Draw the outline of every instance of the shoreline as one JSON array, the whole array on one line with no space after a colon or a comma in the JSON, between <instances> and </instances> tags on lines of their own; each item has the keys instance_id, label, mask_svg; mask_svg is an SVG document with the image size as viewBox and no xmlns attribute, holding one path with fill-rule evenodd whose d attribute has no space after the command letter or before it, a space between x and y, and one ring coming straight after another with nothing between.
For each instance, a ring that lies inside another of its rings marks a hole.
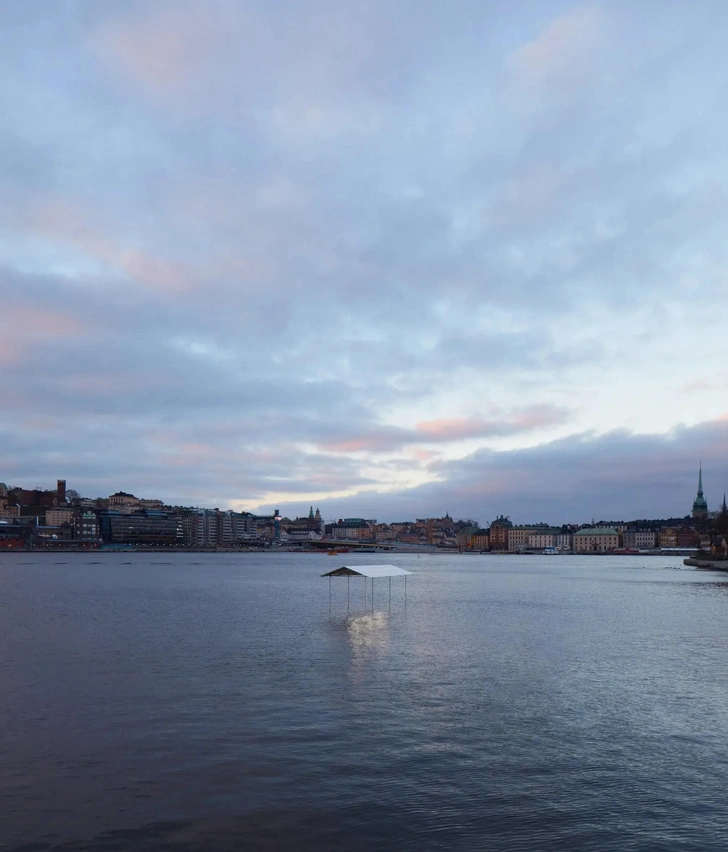
<instances>
[{"instance_id":1,"label":"shoreline","mask_svg":"<svg viewBox=\"0 0 728 852\"><path fill-rule=\"evenodd\" d=\"M723 560L701 559L695 557L691 557L683 561L684 565L697 568L703 570L728 571L728 560Z\"/></svg>"},{"instance_id":2,"label":"shoreline","mask_svg":"<svg viewBox=\"0 0 728 852\"><path fill-rule=\"evenodd\" d=\"M270 554L295 553L309 555L335 555L323 549L302 549L282 547L240 548L214 547L207 548L167 547L100 548L66 547L59 546L46 548L0 548L0 555L7 554L27 555L32 554L82 554L99 555L104 554L125 555L142 553L147 554ZM536 551L519 553L514 551L461 551L455 550L399 547L375 552L358 553L357 548L345 553L335 554L341 556L356 556L383 555L394 557L399 554L409 554L467 556L552 556L568 557L572 556L617 557L685 557L684 564L694 567L707 568L715 565L717 570L728 570L728 560L721 561L700 559L689 555L690 551L686 550L678 553L669 553L657 551L638 553L597 552L548 554Z\"/></svg>"}]
</instances>

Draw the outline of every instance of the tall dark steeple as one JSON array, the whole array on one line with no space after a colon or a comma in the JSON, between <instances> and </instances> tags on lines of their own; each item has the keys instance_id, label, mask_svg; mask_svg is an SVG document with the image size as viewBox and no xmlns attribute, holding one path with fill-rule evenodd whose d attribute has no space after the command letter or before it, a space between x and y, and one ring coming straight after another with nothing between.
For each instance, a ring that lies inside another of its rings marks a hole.
<instances>
[{"instance_id":1,"label":"tall dark steeple","mask_svg":"<svg viewBox=\"0 0 728 852\"><path fill-rule=\"evenodd\" d=\"M692 514L693 518L705 518L708 513L708 506L703 494L702 475L702 462L699 469L699 478L697 495L693 505Z\"/></svg>"}]
</instances>

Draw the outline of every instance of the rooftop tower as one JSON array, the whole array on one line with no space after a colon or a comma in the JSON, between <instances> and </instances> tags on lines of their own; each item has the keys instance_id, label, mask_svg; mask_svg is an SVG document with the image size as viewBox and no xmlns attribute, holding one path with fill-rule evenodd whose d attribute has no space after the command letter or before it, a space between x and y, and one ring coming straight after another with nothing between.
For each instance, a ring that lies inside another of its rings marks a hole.
<instances>
[{"instance_id":1,"label":"rooftop tower","mask_svg":"<svg viewBox=\"0 0 728 852\"><path fill-rule=\"evenodd\" d=\"M692 514L692 518L701 519L707 517L708 511L707 501L705 499L703 494L702 475L702 463L699 469L699 478L697 494L696 498L693 503Z\"/></svg>"}]
</instances>

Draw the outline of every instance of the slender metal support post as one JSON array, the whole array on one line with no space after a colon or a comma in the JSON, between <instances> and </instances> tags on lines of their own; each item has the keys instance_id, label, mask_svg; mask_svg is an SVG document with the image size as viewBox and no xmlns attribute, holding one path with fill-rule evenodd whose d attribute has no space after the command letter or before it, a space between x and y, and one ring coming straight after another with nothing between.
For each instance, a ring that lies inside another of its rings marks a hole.
<instances>
[{"instance_id":1,"label":"slender metal support post","mask_svg":"<svg viewBox=\"0 0 728 852\"><path fill-rule=\"evenodd\" d=\"M329 584L329 589L330 593L329 600L329 609L331 614L332 602L332 578L330 575L329 579L330 583Z\"/></svg>"},{"instance_id":2,"label":"slender metal support post","mask_svg":"<svg viewBox=\"0 0 728 852\"><path fill-rule=\"evenodd\" d=\"M389 610L391 614L391 577L389 577Z\"/></svg>"},{"instance_id":3,"label":"slender metal support post","mask_svg":"<svg viewBox=\"0 0 728 852\"><path fill-rule=\"evenodd\" d=\"M350 577L351 576L347 575L347 612L349 612L350 604Z\"/></svg>"},{"instance_id":4,"label":"slender metal support post","mask_svg":"<svg viewBox=\"0 0 728 852\"><path fill-rule=\"evenodd\" d=\"M404 596L404 600L405 608L406 610L407 600L407 575L405 575L404 578L405 583Z\"/></svg>"},{"instance_id":5,"label":"slender metal support post","mask_svg":"<svg viewBox=\"0 0 728 852\"><path fill-rule=\"evenodd\" d=\"M367 608L367 590L366 577L364 577L364 596L365 612Z\"/></svg>"},{"instance_id":6,"label":"slender metal support post","mask_svg":"<svg viewBox=\"0 0 728 852\"><path fill-rule=\"evenodd\" d=\"M374 578L372 578L372 614L374 611Z\"/></svg>"}]
</instances>

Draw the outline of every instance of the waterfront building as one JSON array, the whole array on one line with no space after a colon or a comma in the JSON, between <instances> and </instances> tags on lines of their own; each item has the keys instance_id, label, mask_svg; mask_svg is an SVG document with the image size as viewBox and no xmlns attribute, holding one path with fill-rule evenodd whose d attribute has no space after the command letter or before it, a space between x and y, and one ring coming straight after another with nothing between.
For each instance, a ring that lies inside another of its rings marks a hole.
<instances>
[{"instance_id":1,"label":"waterfront building","mask_svg":"<svg viewBox=\"0 0 728 852\"><path fill-rule=\"evenodd\" d=\"M183 520L180 515L163 512L144 511L131 514L112 510L98 512L101 537L105 542L115 544L172 546L184 544L185 534Z\"/></svg>"},{"instance_id":2,"label":"waterfront building","mask_svg":"<svg viewBox=\"0 0 728 852\"><path fill-rule=\"evenodd\" d=\"M241 541L251 539L257 537L257 526L255 516L248 512L231 512L233 535L234 541Z\"/></svg>"},{"instance_id":3,"label":"waterfront building","mask_svg":"<svg viewBox=\"0 0 728 852\"><path fill-rule=\"evenodd\" d=\"M661 528L658 532L658 546L661 548L673 548L677 547L677 527L672 526Z\"/></svg>"},{"instance_id":4,"label":"waterfront building","mask_svg":"<svg viewBox=\"0 0 728 852\"><path fill-rule=\"evenodd\" d=\"M676 538L676 547L681 548L691 549L698 546L700 542L700 534L690 527L684 526L677 529Z\"/></svg>"},{"instance_id":5,"label":"waterfront building","mask_svg":"<svg viewBox=\"0 0 728 852\"><path fill-rule=\"evenodd\" d=\"M613 550L619 547L619 534L616 529L608 527L588 527L577 531L573 535L573 551L577 553L600 552L605 552Z\"/></svg>"},{"instance_id":6,"label":"waterfront building","mask_svg":"<svg viewBox=\"0 0 728 852\"><path fill-rule=\"evenodd\" d=\"M188 547L204 546L206 541L205 516L205 510L193 510L186 514L183 520L184 541Z\"/></svg>"},{"instance_id":7,"label":"waterfront building","mask_svg":"<svg viewBox=\"0 0 728 852\"><path fill-rule=\"evenodd\" d=\"M217 508L216 512L217 520L217 543L222 546L228 546L232 544L233 540L233 532L232 511L221 511Z\"/></svg>"},{"instance_id":8,"label":"waterfront building","mask_svg":"<svg viewBox=\"0 0 728 852\"><path fill-rule=\"evenodd\" d=\"M492 551L505 551L509 549L509 533L513 526L508 517L501 515L491 523L489 532L490 538L490 547Z\"/></svg>"},{"instance_id":9,"label":"waterfront building","mask_svg":"<svg viewBox=\"0 0 728 852\"><path fill-rule=\"evenodd\" d=\"M692 507L692 517L696 519L705 519L708 514L708 507L706 499L704 498L702 480L702 463L699 468L699 477L697 494Z\"/></svg>"},{"instance_id":10,"label":"waterfront building","mask_svg":"<svg viewBox=\"0 0 728 852\"><path fill-rule=\"evenodd\" d=\"M322 538L321 533L303 528L296 529L294 528L285 528L282 532L282 539L285 532L285 540L289 542L305 542L319 540Z\"/></svg>"},{"instance_id":11,"label":"waterfront building","mask_svg":"<svg viewBox=\"0 0 728 852\"><path fill-rule=\"evenodd\" d=\"M477 530L477 527L471 526L466 526L458 531L457 536L458 547L461 549L470 549L472 546L472 539L474 534Z\"/></svg>"},{"instance_id":12,"label":"waterfront building","mask_svg":"<svg viewBox=\"0 0 728 852\"><path fill-rule=\"evenodd\" d=\"M27 539L31 547L40 549L64 546L72 538L73 532L72 526L68 521L59 526L39 525L29 525L28 530Z\"/></svg>"},{"instance_id":13,"label":"waterfront building","mask_svg":"<svg viewBox=\"0 0 728 852\"><path fill-rule=\"evenodd\" d=\"M369 523L364 518L348 518L346 519L341 519L336 523L331 525L331 538L339 540L371 540L373 537L373 532Z\"/></svg>"},{"instance_id":14,"label":"waterfront building","mask_svg":"<svg viewBox=\"0 0 728 852\"><path fill-rule=\"evenodd\" d=\"M556 547L564 551L570 551L573 547L573 531L563 529L556 534Z\"/></svg>"},{"instance_id":15,"label":"waterfront building","mask_svg":"<svg viewBox=\"0 0 728 852\"><path fill-rule=\"evenodd\" d=\"M29 528L25 525L16 522L14 523L7 521L0 521L0 549L17 549L25 547L27 533Z\"/></svg>"},{"instance_id":16,"label":"waterfront building","mask_svg":"<svg viewBox=\"0 0 728 852\"><path fill-rule=\"evenodd\" d=\"M655 547L657 542L657 536L655 530L643 529L627 529L623 534L623 547L633 549L651 549Z\"/></svg>"},{"instance_id":17,"label":"waterfront building","mask_svg":"<svg viewBox=\"0 0 728 852\"><path fill-rule=\"evenodd\" d=\"M518 552L522 550L526 550L529 546L529 540L531 536L540 533L548 533L549 529L547 525L543 524L537 524L533 525L516 525L511 527L508 532L508 546L507 548L509 552Z\"/></svg>"},{"instance_id":18,"label":"waterfront building","mask_svg":"<svg viewBox=\"0 0 728 852\"><path fill-rule=\"evenodd\" d=\"M390 542L396 540L396 533L392 527L384 522L376 525L374 530L375 540L378 542Z\"/></svg>"},{"instance_id":19,"label":"waterfront building","mask_svg":"<svg viewBox=\"0 0 728 852\"><path fill-rule=\"evenodd\" d=\"M72 523L73 525L73 535L74 539L79 540L94 541L99 539L99 527L96 513L90 511L82 512L79 511L74 514Z\"/></svg>"},{"instance_id":20,"label":"waterfront building","mask_svg":"<svg viewBox=\"0 0 728 852\"><path fill-rule=\"evenodd\" d=\"M187 513L183 520L184 540L186 545L192 547L205 547L232 546L237 543L257 537L257 525L255 517L249 513L241 513L216 509L195 509Z\"/></svg>"},{"instance_id":21,"label":"waterfront building","mask_svg":"<svg viewBox=\"0 0 728 852\"><path fill-rule=\"evenodd\" d=\"M528 538L528 549L541 550L548 548L552 548L557 546L557 537L560 530L552 529L544 529L531 533Z\"/></svg>"},{"instance_id":22,"label":"waterfront building","mask_svg":"<svg viewBox=\"0 0 728 852\"><path fill-rule=\"evenodd\" d=\"M472 533L471 544L472 550L483 551L488 551L490 548L490 532L486 529L477 529Z\"/></svg>"}]
</instances>

